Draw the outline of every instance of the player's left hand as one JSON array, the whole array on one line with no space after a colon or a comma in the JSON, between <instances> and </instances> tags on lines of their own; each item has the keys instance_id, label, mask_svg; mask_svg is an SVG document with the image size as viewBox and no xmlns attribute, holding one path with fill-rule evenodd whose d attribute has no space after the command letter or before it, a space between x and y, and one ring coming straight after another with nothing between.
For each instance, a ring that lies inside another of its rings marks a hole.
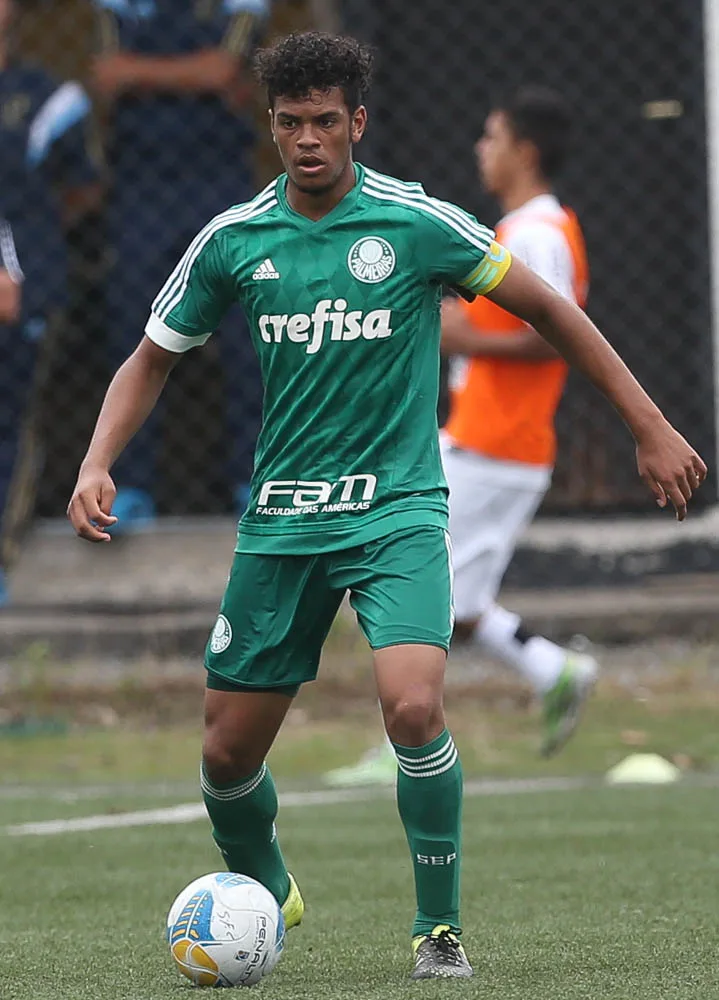
<instances>
[{"instance_id":1,"label":"player's left hand","mask_svg":"<svg viewBox=\"0 0 719 1000\"><path fill-rule=\"evenodd\" d=\"M677 520L683 521L687 513L687 504L694 492L706 478L707 468L703 460L681 435L666 420L653 427L638 440L636 449L638 472L656 498L658 506L664 508L669 500L675 509Z\"/></svg>"}]
</instances>

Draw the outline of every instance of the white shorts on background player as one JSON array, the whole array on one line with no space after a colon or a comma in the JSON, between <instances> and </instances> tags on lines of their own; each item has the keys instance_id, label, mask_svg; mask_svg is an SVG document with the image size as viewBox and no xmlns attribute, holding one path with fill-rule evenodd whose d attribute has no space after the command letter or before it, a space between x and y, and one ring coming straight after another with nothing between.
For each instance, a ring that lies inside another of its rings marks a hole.
<instances>
[{"instance_id":1,"label":"white shorts on background player","mask_svg":"<svg viewBox=\"0 0 719 1000\"><path fill-rule=\"evenodd\" d=\"M553 468L517 462L507 462L454 446L446 434L442 433L441 440L444 469L450 492L450 514L449 527L453 553L455 617L457 621L471 621L481 616L494 602L519 538L531 522L550 485ZM501 222L508 228L504 243L510 252L567 298L574 299L572 278L574 269L571 251L564 237L557 227L547 223L541 218L563 210L555 196L546 194L538 196L505 217Z\"/></svg>"},{"instance_id":2,"label":"white shorts on background player","mask_svg":"<svg viewBox=\"0 0 719 1000\"><path fill-rule=\"evenodd\" d=\"M462 622L476 619L493 604L518 540L533 518L550 484L551 468L498 461L468 451L455 448L444 434L441 439L443 464L450 491L449 507L450 511L449 525L454 573L454 587L453 596L456 620Z\"/></svg>"}]
</instances>

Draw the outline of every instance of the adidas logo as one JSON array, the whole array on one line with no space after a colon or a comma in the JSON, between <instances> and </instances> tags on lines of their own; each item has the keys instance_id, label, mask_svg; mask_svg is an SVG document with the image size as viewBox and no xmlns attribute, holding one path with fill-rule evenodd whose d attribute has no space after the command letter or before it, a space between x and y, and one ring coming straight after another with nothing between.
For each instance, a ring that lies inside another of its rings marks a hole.
<instances>
[{"instance_id":1,"label":"adidas logo","mask_svg":"<svg viewBox=\"0 0 719 1000\"><path fill-rule=\"evenodd\" d=\"M280 274L276 269L271 259L268 256L258 267L254 272L252 276L253 280L257 280L280 279Z\"/></svg>"}]
</instances>

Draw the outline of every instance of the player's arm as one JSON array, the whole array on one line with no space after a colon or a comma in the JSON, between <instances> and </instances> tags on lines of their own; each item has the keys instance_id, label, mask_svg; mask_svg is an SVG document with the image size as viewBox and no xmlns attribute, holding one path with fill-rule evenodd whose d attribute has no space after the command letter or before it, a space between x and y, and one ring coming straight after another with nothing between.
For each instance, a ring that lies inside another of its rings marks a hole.
<instances>
[{"instance_id":1,"label":"player's arm","mask_svg":"<svg viewBox=\"0 0 719 1000\"><path fill-rule=\"evenodd\" d=\"M110 536L105 529L116 522L110 511L116 494L109 470L126 445L143 424L155 406L170 372L181 356L163 349L144 336L137 348L118 370L108 388L86 456L80 468L77 483L68 507L68 516L77 534L90 541L110 541Z\"/></svg>"},{"instance_id":2,"label":"player's arm","mask_svg":"<svg viewBox=\"0 0 719 1000\"><path fill-rule=\"evenodd\" d=\"M544 361L558 358L558 353L546 340L530 327L514 332L502 334L479 330L472 324L468 311L458 299L446 298L442 302L441 323L441 350L446 355L462 355L466 357L488 357L527 361Z\"/></svg>"},{"instance_id":3,"label":"player's arm","mask_svg":"<svg viewBox=\"0 0 719 1000\"><path fill-rule=\"evenodd\" d=\"M556 359L558 355L554 348L530 326L501 333L491 328L477 327L469 311L456 301L450 300L443 305L442 322L442 349L447 354L460 353L469 357L481 357L533 362L540 362ZM554 227L540 220L520 218L511 227L503 244L513 259L519 259L557 291L568 298L574 299L572 255L562 234Z\"/></svg>"},{"instance_id":4,"label":"player's arm","mask_svg":"<svg viewBox=\"0 0 719 1000\"><path fill-rule=\"evenodd\" d=\"M224 263L225 257L218 244L222 238L213 227L217 224L214 219L192 242L154 301L143 339L138 347L116 373L107 391L89 448L80 470L77 483L68 508L68 515L78 536L94 542L104 542L112 540L106 529L116 521L111 512L116 490L109 472L113 463L153 410L170 372L183 353L205 343L217 327L233 300L235 289Z\"/></svg>"},{"instance_id":5,"label":"player's arm","mask_svg":"<svg viewBox=\"0 0 719 1000\"><path fill-rule=\"evenodd\" d=\"M580 308L557 292L518 260L513 260L500 282L485 293L489 299L529 324L565 359L589 378L614 406L627 424L637 442L637 461L640 474L663 507L670 498L679 520L685 519L688 499L705 478L707 469L703 461L680 434L672 427L608 342Z\"/></svg>"},{"instance_id":6,"label":"player's arm","mask_svg":"<svg viewBox=\"0 0 719 1000\"><path fill-rule=\"evenodd\" d=\"M125 93L221 94L238 104L238 92L245 99L249 92L244 80L246 59L259 25L267 12L268 4L263 0L224 0L229 22L223 36L217 40L201 39L196 51L174 55L152 56L137 53L123 47L121 33L104 30L100 36L105 39L103 49L93 62L92 77L95 92L110 102Z\"/></svg>"}]
</instances>

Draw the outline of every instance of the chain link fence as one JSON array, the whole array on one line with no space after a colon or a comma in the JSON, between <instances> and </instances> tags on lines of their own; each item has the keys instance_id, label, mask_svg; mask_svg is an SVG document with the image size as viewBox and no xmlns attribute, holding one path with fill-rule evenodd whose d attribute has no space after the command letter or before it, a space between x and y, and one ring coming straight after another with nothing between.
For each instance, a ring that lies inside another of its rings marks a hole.
<instances>
[{"instance_id":1,"label":"chain link fence","mask_svg":"<svg viewBox=\"0 0 719 1000\"><path fill-rule=\"evenodd\" d=\"M9 268L14 245L25 279L17 316L0 324L0 431L6 528L25 523L29 513L56 517L63 512L109 376L141 335L151 300L191 237L214 213L253 194L279 169L265 123L264 103L246 73L222 79L222 61L206 65L221 81L199 95L180 84L128 95L121 79L132 56L187 55L220 50L246 62L254 46L279 33L309 27L344 29L376 45L378 58L370 129L359 158L383 171L422 181L431 193L460 203L491 225L499 211L480 191L471 150L495 97L525 82L545 83L565 93L576 110L575 148L558 193L575 208L585 228L593 277L589 311L672 419L709 458L715 453L708 252L702 15L700 0L586 0L581 4L508 0L496 5L469 0L367 0L234 3L229 0L39 0L0 0L0 40L13 55L0 71L0 219L5 219L4 263ZM230 317L222 334L173 373L164 406L116 473L118 484L150 490L160 514L229 513L242 501L261 409L258 369L239 313ZM647 509L643 487L636 481L630 437L605 403L580 379L572 376L559 415L560 459L545 510L568 511Z\"/></svg>"}]
</instances>

